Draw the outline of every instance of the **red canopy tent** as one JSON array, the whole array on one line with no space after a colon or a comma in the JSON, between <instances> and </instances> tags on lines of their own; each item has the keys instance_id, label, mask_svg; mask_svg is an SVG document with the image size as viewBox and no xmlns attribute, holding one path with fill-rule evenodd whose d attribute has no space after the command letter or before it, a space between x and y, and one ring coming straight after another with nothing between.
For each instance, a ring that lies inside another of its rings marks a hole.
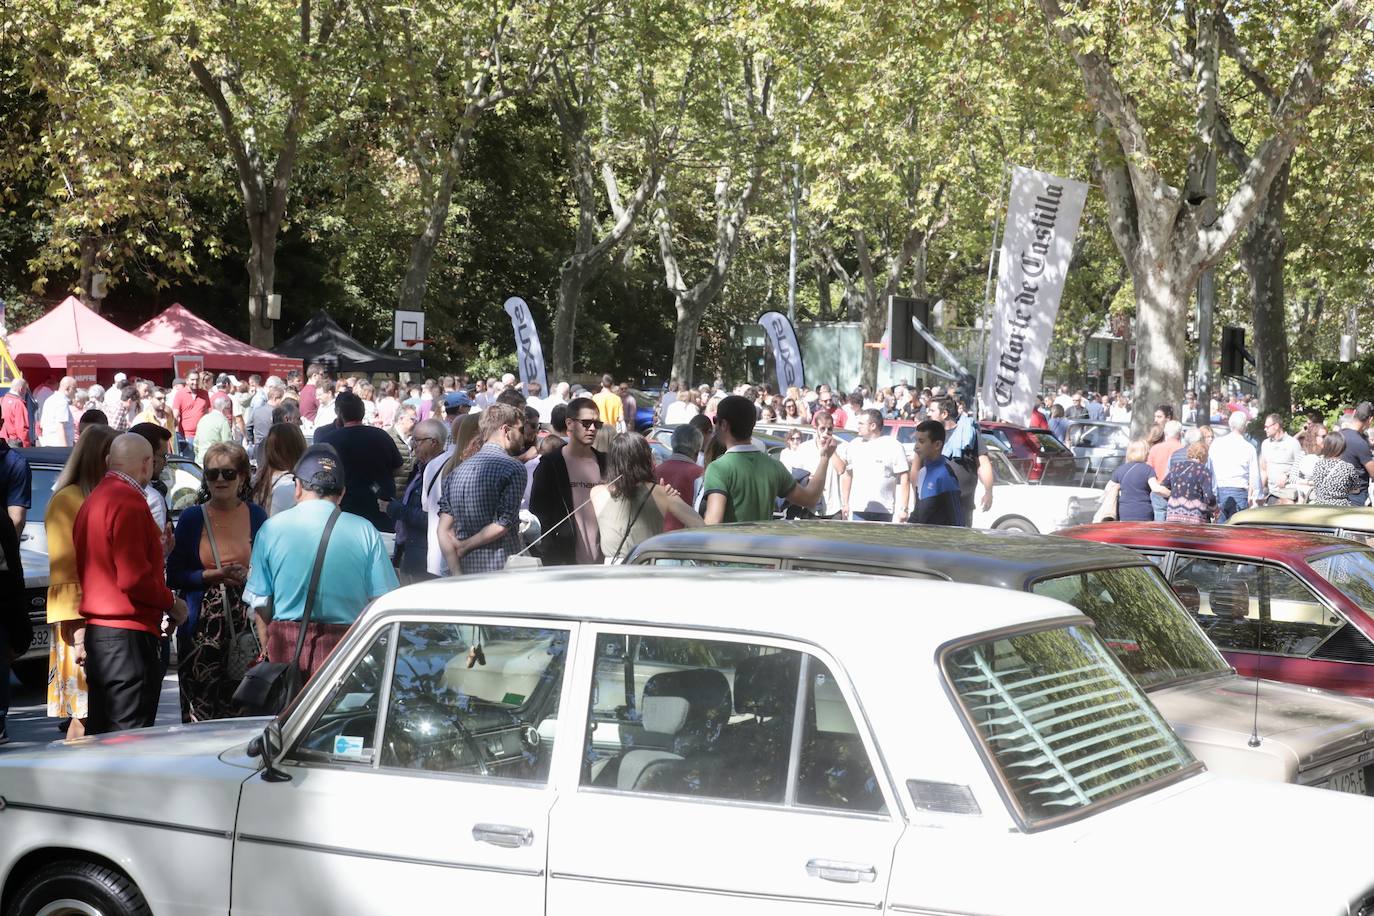
<instances>
[{"instance_id":1,"label":"red canopy tent","mask_svg":"<svg viewBox=\"0 0 1374 916\"><path fill-rule=\"evenodd\" d=\"M254 347L222 332L177 302L133 331L136 336L169 352L203 356L205 369L285 375L290 369L301 370L301 360L285 357Z\"/></svg>"},{"instance_id":2,"label":"red canopy tent","mask_svg":"<svg viewBox=\"0 0 1374 916\"><path fill-rule=\"evenodd\" d=\"M68 356L80 354L94 359L99 370L171 370L172 351L128 332L90 310L75 297L70 296L57 306L24 328L9 335L7 345L20 370L66 370Z\"/></svg>"}]
</instances>

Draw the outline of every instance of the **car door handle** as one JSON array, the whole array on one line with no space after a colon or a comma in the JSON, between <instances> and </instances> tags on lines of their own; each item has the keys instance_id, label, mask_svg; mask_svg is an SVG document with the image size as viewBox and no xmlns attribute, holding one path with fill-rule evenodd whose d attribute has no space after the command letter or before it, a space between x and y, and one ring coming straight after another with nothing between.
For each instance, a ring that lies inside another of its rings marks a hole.
<instances>
[{"instance_id":1,"label":"car door handle","mask_svg":"<svg viewBox=\"0 0 1374 916\"><path fill-rule=\"evenodd\" d=\"M807 861L806 870L809 876L839 883L870 883L876 881L876 868L868 865L825 859L815 858Z\"/></svg>"},{"instance_id":2,"label":"car door handle","mask_svg":"<svg viewBox=\"0 0 1374 916\"><path fill-rule=\"evenodd\" d=\"M534 837L533 831L529 828L507 825L484 823L478 823L471 829L474 840L505 848L518 848L532 845Z\"/></svg>"}]
</instances>

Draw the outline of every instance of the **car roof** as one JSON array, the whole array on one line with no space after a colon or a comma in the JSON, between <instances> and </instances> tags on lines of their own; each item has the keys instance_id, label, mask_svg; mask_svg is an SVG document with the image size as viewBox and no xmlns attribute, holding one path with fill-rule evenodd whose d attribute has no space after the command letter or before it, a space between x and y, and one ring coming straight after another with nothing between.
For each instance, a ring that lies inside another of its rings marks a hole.
<instances>
[{"instance_id":1,"label":"car roof","mask_svg":"<svg viewBox=\"0 0 1374 916\"><path fill-rule=\"evenodd\" d=\"M1374 508L1309 505L1278 505L1258 507L1244 510L1231 517L1229 524L1245 526L1252 525L1289 525L1356 529L1363 531L1374 531Z\"/></svg>"},{"instance_id":2,"label":"car roof","mask_svg":"<svg viewBox=\"0 0 1374 916\"><path fill-rule=\"evenodd\" d=\"M1303 531L1243 526L1201 525L1181 523L1109 522L1077 526L1061 530L1059 534L1084 540L1126 545L1142 548L1180 549L1231 554L1269 559L1305 557L1317 551L1332 548L1344 550L1357 549L1349 539Z\"/></svg>"},{"instance_id":3,"label":"car roof","mask_svg":"<svg viewBox=\"0 0 1374 916\"><path fill-rule=\"evenodd\" d=\"M60 467L65 465L73 450L70 446L38 446L14 449L17 453L21 455L31 464L54 465Z\"/></svg>"},{"instance_id":4,"label":"car roof","mask_svg":"<svg viewBox=\"0 0 1374 916\"><path fill-rule=\"evenodd\" d=\"M669 552L749 557L786 558L831 564L851 563L900 571L933 573L958 582L971 582L1023 590L1031 580L1109 567L1146 565L1148 561L1133 552L1109 545L1070 545L1060 537L1005 531L977 531L960 527L809 520L745 523L683 529L650 538L640 544L630 557Z\"/></svg>"},{"instance_id":5,"label":"car roof","mask_svg":"<svg viewBox=\"0 0 1374 916\"><path fill-rule=\"evenodd\" d=\"M589 619L627 625L644 624L769 634L812 643L852 659L886 643L910 658L912 651L929 658L943 644L974 634L1068 618L1081 625L1090 621L1079 612L1061 601L1023 593L1015 595L983 586L932 581L771 570L668 568L645 566L555 567L432 580L397 589L376 600L368 614L392 610L431 611L442 614L471 612L570 620ZM877 638L891 634L897 622L917 620L908 614L897 617L893 613L913 604L924 608L919 625L902 629L901 640Z\"/></svg>"}]
</instances>

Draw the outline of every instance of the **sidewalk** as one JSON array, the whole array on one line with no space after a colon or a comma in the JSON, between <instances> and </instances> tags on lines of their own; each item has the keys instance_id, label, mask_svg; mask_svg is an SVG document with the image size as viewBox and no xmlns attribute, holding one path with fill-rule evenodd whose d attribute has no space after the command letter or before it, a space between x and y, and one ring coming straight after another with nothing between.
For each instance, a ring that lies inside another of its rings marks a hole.
<instances>
[{"instance_id":1,"label":"sidewalk","mask_svg":"<svg viewBox=\"0 0 1374 916\"><path fill-rule=\"evenodd\" d=\"M6 726L11 742L0 747L0 754L20 748L31 748L63 738L57 727L57 720L48 717L46 710L46 687L36 689L20 686L16 680L11 680L11 703ZM178 682L175 671L170 671L164 679L156 723L160 725L178 724L181 720Z\"/></svg>"}]
</instances>

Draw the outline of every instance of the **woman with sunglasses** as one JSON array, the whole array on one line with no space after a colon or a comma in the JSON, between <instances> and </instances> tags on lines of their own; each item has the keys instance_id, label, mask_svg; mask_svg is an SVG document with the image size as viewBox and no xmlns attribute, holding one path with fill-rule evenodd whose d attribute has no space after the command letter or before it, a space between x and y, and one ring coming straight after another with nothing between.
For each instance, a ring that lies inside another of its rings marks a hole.
<instances>
[{"instance_id":1,"label":"woman with sunglasses","mask_svg":"<svg viewBox=\"0 0 1374 916\"><path fill-rule=\"evenodd\" d=\"M190 614L178 633L182 720L188 722L230 717L240 714L232 699L239 680L229 672L230 650L234 635L253 631L252 616L242 597L254 538L268 514L250 500L249 458L243 448L233 443L216 443L207 450L204 467L205 482L197 505L184 510L177 524L174 548L168 560L168 585L184 594Z\"/></svg>"},{"instance_id":2,"label":"woman with sunglasses","mask_svg":"<svg viewBox=\"0 0 1374 916\"><path fill-rule=\"evenodd\" d=\"M792 425L802 425L805 420L800 410L796 399L789 397L783 401L781 418L780 419L782 423Z\"/></svg>"}]
</instances>

